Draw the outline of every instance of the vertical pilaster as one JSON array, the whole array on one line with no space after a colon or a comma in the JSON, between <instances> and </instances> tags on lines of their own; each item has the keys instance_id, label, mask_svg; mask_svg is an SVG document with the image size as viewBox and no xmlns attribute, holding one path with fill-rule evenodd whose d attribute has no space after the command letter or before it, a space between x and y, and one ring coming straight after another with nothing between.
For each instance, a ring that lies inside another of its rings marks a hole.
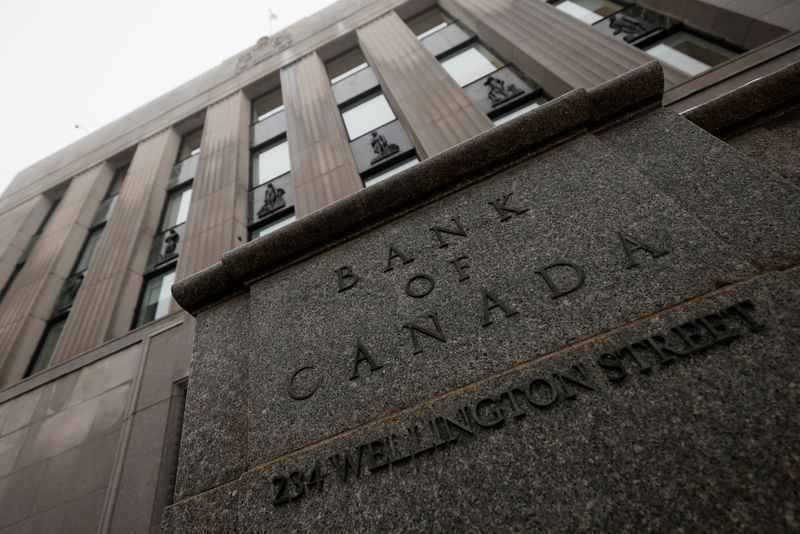
<instances>
[{"instance_id":1,"label":"vertical pilaster","mask_svg":"<svg viewBox=\"0 0 800 534\"><path fill-rule=\"evenodd\" d=\"M55 351L54 362L60 362L128 331L134 315L146 265L165 196L165 189L178 148L180 137L174 130L169 129L139 143L122 186L113 211L100 239Z\"/></svg>"},{"instance_id":2,"label":"vertical pilaster","mask_svg":"<svg viewBox=\"0 0 800 534\"><path fill-rule=\"evenodd\" d=\"M194 179L191 205L176 272L176 281L217 262L223 253L246 241L247 225L248 153L250 103L242 92L238 92L207 108L197 173Z\"/></svg>"},{"instance_id":3,"label":"vertical pilaster","mask_svg":"<svg viewBox=\"0 0 800 534\"><path fill-rule=\"evenodd\" d=\"M0 290L5 286L22 256L26 250L33 236L36 232L44 219L52 203L44 195L40 195L0 215Z\"/></svg>"},{"instance_id":4,"label":"vertical pilaster","mask_svg":"<svg viewBox=\"0 0 800 534\"><path fill-rule=\"evenodd\" d=\"M339 110L330 87L330 82L324 65L315 52L282 69L281 80L287 124L287 136L289 147L291 168L296 194L295 208L298 218L363 188L349 144Z\"/></svg>"},{"instance_id":5,"label":"vertical pilaster","mask_svg":"<svg viewBox=\"0 0 800 534\"><path fill-rule=\"evenodd\" d=\"M472 103L460 87L448 74L437 60L426 50L406 24L392 11L360 28L357 33L361 49L381 83L385 94L415 145L421 158L429 157L466 140L492 127L492 121Z\"/></svg>"},{"instance_id":6,"label":"vertical pilaster","mask_svg":"<svg viewBox=\"0 0 800 534\"><path fill-rule=\"evenodd\" d=\"M537 0L523 2L514 0L440 0L441 7L479 35L480 39L500 54L507 61L513 63L543 87L551 96L557 96L575 88L590 88L653 60L643 51L601 33L594 28L556 9L550 4ZM665 84L668 88L684 80L688 77L666 64L664 68Z\"/></svg>"},{"instance_id":7,"label":"vertical pilaster","mask_svg":"<svg viewBox=\"0 0 800 534\"><path fill-rule=\"evenodd\" d=\"M35 351L61 291L65 280L69 275L88 233L88 228L112 177L112 169L105 164L101 164L73 178L30 254L24 266L0 306L0 386L7 385L21 378Z\"/></svg>"}]
</instances>

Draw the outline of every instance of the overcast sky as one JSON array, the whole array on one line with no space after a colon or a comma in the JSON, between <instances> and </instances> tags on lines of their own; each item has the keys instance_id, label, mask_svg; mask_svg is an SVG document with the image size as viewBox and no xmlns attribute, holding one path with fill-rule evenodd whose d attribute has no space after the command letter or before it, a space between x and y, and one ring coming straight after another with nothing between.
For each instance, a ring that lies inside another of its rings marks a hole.
<instances>
[{"instance_id":1,"label":"overcast sky","mask_svg":"<svg viewBox=\"0 0 800 534\"><path fill-rule=\"evenodd\" d=\"M115 0L8 0L0 8L0 65L3 82L0 95L0 192L19 171L85 135L75 124L93 131L205 71L250 46L268 33L268 15L270 8L279 18L271 23L273 33L333 2L329 0L138 0L134 2Z\"/></svg>"}]
</instances>

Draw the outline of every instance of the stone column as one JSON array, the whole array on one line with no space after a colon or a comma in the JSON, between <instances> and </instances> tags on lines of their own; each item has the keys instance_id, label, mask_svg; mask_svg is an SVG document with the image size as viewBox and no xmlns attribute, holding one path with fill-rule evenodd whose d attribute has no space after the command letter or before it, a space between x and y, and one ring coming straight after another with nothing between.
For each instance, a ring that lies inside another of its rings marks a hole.
<instances>
[{"instance_id":1,"label":"stone column","mask_svg":"<svg viewBox=\"0 0 800 534\"><path fill-rule=\"evenodd\" d=\"M575 88L590 88L653 60L644 51L615 39L539 0L522 2L513 0L440 0L440 6L478 35L482 41L495 50L508 62L513 63L555 97ZM666 88L684 81L688 77L668 65L663 65Z\"/></svg>"},{"instance_id":2,"label":"stone column","mask_svg":"<svg viewBox=\"0 0 800 534\"><path fill-rule=\"evenodd\" d=\"M291 169L296 195L295 209L298 218L363 188L362 183L358 173L341 116L330 87L330 81L324 66L315 52L282 69L281 78L287 125L287 137L289 146Z\"/></svg>"},{"instance_id":3,"label":"stone column","mask_svg":"<svg viewBox=\"0 0 800 534\"><path fill-rule=\"evenodd\" d=\"M180 137L174 130L169 129L139 143L112 213L98 244L55 351L54 362L60 362L130 330L139 295L148 257L165 197L165 189L178 148Z\"/></svg>"},{"instance_id":4,"label":"stone column","mask_svg":"<svg viewBox=\"0 0 800 534\"><path fill-rule=\"evenodd\" d=\"M40 195L0 215L0 253L0 292L5 287L17 264L28 247L31 239L38 229L45 217L52 203L44 195Z\"/></svg>"},{"instance_id":5,"label":"stone column","mask_svg":"<svg viewBox=\"0 0 800 534\"><path fill-rule=\"evenodd\" d=\"M176 272L176 281L217 262L222 254L247 241L247 202L249 159L249 132L250 102L242 92L238 92L208 107L206 114L197 173L194 179L191 205Z\"/></svg>"},{"instance_id":6,"label":"stone column","mask_svg":"<svg viewBox=\"0 0 800 534\"><path fill-rule=\"evenodd\" d=\"M113 172L109 165L101 164L86 171L71 180L58 206L52 215L14 283L0 305L0 387L13 383L22 377L38 345L65 281L72 269L88 233L89 226L110 182Z\"/></svg>"},{"instance_id":7,"label":"stone column","mask_svg":"<svg viewBox=\"0 0 800 534\"><path fill-rule=\"evenodd\" d=\"M386 96L416 147L421 159L429 157L466 140L492 127L492 121L472 103L460 87L421 43L401 19L393 11L356 30L362 51L380 81Z\"/></svg>"}]
</instances>

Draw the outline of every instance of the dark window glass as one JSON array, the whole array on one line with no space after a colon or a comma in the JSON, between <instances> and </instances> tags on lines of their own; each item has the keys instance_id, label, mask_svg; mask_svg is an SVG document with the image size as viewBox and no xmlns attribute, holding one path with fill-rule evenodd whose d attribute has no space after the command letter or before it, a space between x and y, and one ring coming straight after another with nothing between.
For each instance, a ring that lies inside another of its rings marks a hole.
<instances>
[{"instance_id":1,"label":"dark window glass","mask_svg":"<svg viewBox=\"0 0 800 534\"><path fill-rule=\"evenodd\" d=\"M49 324L46 329L41 343L37 352L34 357L28 370L25 376L29 376L47 368L53 355L56 346L64 327L66 321L66 317Z\"/></svg>"},{"instance_id":2,"label":"dark window glass","mask_svg":"<svg viewBox=\"0 0 800 534\"><path fill-rule=\"evenodd\" d=\"M453 21L450 17L438 8L432 8L408 20L407 25L417 37L418 39L422 39L442 29Z\"/></svg>"},{"instance_id":3,"label":"dark window glass","mask_svg":"<svg viewBox=\"0 0 800 534\"><path fill-rule=\"evenodd\" d=\"M165 230L185 222L187 218L190 206L192 189L188 188L170 193L167 200L162 224L160 230Z\"/></svg>"},{"instance_id":4,"label":"dark window glass","mask_svg":"<svg viewBox=\"0 0 800 534\"><path fill-rule=\"evenodd\" d=\"M332 84L337 82L367 67L368 65L364 56L360 49L356 47L331 60L326 63L326 68Z\"/></svg>"},{"instance_id":5,"label":"dark window glass","mask_svg":"<svg viewBox=\"0 0 800 534\"><path fill-rule=\"evenodd\" d=\"M202 133L202 129L198 129L183 136L177 160L179 162L197 154L200 152L200 148Z\"/></svg>"},{"instance_id":6,"label":"dark window glass","mask_svg":"<svg viewBox=\"0 0 800 534\"><path fill-rule=\"evenodd\" d=\"M284 109L281 89L277 89L266 94L253 101L253 123L258 122L278 113Z\"/></svg>"},{"instance_id":7,"label":"dark window glass","mask_svg":"<svg viewBox=\"0 0 800 534\"><path fill-rule=\"evenodd\" d=\"M140 326L166 315L169 311L171 299L171 287L174 281L175 272L174 268L170 270L153 276L148 279L145 284L142 295L136 322L136 326Z\"/></svg>"},{"instance_id":8,"label":"dark window glass","mask_svg":"<svg viewBox=\"0 0 800 534\"><path fill-rule=\"evenodd\" d=\"M87 269L102 234L103 229L102 227L94 230L89 234L82 250L78 261L73 271L74 274L81 273Z\"/></svg>"},{"instance_id":9,"label":"dark window glass","mask_svg":"<svg viewBox=\"0 0 800 534\"><path fill-rule=\"evenodd\" d=\"M129 168L129 164L119 168L115 172L114 177L113 177L107 193L105 198L109 198L118 195Z\"/></svg>"}]
</instances>

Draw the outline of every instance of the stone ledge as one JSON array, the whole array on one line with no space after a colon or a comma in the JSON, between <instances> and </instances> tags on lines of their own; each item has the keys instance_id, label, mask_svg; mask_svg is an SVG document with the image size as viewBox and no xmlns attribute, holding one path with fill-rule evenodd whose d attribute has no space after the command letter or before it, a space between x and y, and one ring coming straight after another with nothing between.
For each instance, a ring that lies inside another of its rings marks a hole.
<instances>
[{"instance_id":1,"label":"stone ledge","mask_svg":"<svg viewBox=\"0 0 800 534\"><path fill-rule=\"evenodd\" d=\"M712 134L719 137L736 130L753 125L755 118L765 113L785 111L789 104L800 100L800 64L793 64L767 76L762 77L704 104L688 110L682 114L683 117Z\"/></svg>"},{"instance_id":2,"label":"stone ledge","mask_svg":"<svg viewBox=\"0 0 800 534\"><path fill-rule=\"evenodd\" d=\"M368 228L387 221L412 209L484 178L583 132L602 127L643 109L659 106L663 93L663 72L659 64L654 61L589 90L576 89L503 125L476 136L374 186L360 191L317 211L274 233L242 245L224 254L220 262L172 285L172 293L178 304L193 315L245 290L252 282L293 262L353 237Z\"/></svg>"}]
</instances>

